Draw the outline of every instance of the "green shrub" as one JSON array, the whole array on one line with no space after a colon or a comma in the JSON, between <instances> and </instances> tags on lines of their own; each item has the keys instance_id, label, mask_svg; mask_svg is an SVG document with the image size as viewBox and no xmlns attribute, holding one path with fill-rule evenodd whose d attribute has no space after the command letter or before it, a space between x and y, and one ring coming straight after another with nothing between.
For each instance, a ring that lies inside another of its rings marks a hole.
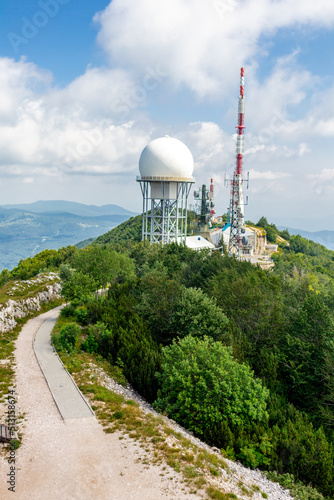
<instances>
[{"instance_id":1,"label":"green shrub","mask_svg":"<svg viewBox=\"0 0 334 500\"><path fill-rule=\"evenodd\" d=\"M73 323L68 324L63 326L60 331L59 336L56 342L57 343L56 347L57 347L68 352L72 352L75 348L78 337L80 333L80 328L77 324Z\"/></svg>"},{"instance_id":2,"label":"green shrub","mask_svg":"<svg viewBox=\"0 0 334 500\"><path fill-rule=\"evenodd\" d=\"M62 308L60 313L60 317L61 316L65 318L74 317L74 315L76 307L73 303L70 303Z\"/></svg>"},{"instance_id":3,"label":"green shrub","mask_svg":"<svg viewBox=\"0 0 334 500\"><path fill-rule=\"evenodd\" d=\"M78 322L79 323L82 325L86 325L87 323L87 315L88 317L87 307L83 305L81 305L75 309L74 316Z\"/></svg>"},{"instance_id":4,"label":"green shrub","mask_svg":"<svg viewBox=\"0 0 334 500\"><path fill-rule=\"evenodd\" d=\"M81 346L84 351L90 353L97 353L99 349L99 346L97 341L93 333L91 332L90 332L84 343Z\"/></svg>"},{"instance_id":5,"label":"green shrub","mask_svg":"<svg viewBox=\"0 0 334 500\"><path fill-rule=\"evenodd\" d=\"M215 435L216 429L220 427L223 421L228 421L231 425L240 426L267 419L266 404L269 392L255 376L248 366L239 364L233 357L230 349L207 337L202 340L188 336L163 349L163 360L161 370L157 375L160 385L156 407L160 409L198 435L211 440Z\"/></svg>"}]
</instances>

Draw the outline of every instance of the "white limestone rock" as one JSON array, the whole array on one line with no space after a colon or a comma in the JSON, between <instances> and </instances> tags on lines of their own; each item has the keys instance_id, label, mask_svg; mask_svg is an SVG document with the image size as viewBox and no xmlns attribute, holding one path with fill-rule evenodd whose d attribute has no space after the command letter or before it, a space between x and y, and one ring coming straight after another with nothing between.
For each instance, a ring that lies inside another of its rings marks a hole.
<instances>
[{"instance_id":1,"label":"white limestone rock","mask_svg":"<svg viewBox=\"0 0 334 500\"><path fill-rule=\"evenodd\" d=\"M16 301L9 299L5 305L0 305L0 332L3 333L12 330L17 324L16 319L25 317L32 311L39 311L42 304L60 298L61 285L57 282L50 284L48 283L43 291L37 293L36 296ZM31 285L48 281L57 277L56 273L50 273L47 275L38 275L36 278L21 282L17 282L13 285L12 290L22 290L23 285L27 289L29 289Z\"/></svg>"}]
</instances>

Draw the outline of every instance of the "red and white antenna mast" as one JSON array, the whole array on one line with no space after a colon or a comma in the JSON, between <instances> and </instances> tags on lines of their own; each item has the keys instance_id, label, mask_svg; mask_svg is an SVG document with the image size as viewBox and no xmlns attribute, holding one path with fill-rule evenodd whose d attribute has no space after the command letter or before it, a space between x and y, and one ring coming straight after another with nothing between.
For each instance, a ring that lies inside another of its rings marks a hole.
<instances>
[{"instance_id":1,"label":"red and white antenna mast","mask_svg":"<svg viewBox=\"0 0 334 500\"><path fill-rule=\"evenodd\" d=\"M211 179L210 188L210 190L208 194L209 200L210 215L210 219L211 223L214 222L214 217L215 211L214 206L215 208L214 197L214 188L213 179Z\"/></svg>"},{"instance_id":2,"label":"red and white antenna mast","mask_svg":"<svg viewBox=\"0 0 334 500\"><path fill-rule=\"evenodd\" d=\"M236 166L232 180L226 181L231 187L231 194L229 212L230 232L230 236L228 248L228 254L231 255L240 256L240 248L242 243L241 230L244 223L244 210L243 187L244 180L242 177L243 155L244 121L244 68L241 68L240 79L240 92L238 104L238 115L237 136L236 161ZM248 188L248 177L246 180Z\"/></svg>"}]
</instances>

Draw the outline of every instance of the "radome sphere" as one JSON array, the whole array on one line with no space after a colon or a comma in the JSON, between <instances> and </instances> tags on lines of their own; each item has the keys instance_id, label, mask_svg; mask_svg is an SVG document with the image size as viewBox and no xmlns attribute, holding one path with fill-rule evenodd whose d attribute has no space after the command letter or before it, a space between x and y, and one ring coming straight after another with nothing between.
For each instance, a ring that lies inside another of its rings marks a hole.
<instances>
[{"instance_id":1,"label":"radome sphere","mask_svg":"<svg viewBox=\"0 0 334 500\"><path fill-rule=\"evenodd\" d=\"M165 177L179 179L188 179L192 178L194 163L191 152L185 144L179 140L168 136L164 136L150 142L144 149L140 157L139 164L140 173L142 178L159 177Z\"/></svg>"}]
</instances>

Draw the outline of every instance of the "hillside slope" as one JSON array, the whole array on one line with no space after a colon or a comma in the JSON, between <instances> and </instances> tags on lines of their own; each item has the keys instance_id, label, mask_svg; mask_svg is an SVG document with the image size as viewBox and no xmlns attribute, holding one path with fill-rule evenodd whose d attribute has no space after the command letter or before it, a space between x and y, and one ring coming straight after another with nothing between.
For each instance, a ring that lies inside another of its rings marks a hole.
<instances>
[{"instance_id":1,"label":"hillside slope","mask_svg":"<svg viewBox=\"0 0 334 500\"><path fill-rule=\"evenodd\" d=\"M302 230L294 228L279 226L279 229L284 230L282 229L287 229L291 235L299 235L306 239L311 240L324 246L331 250L334 250L334 231L323 230L314 232Z\"/></svg>"},{"instance_id":2,"label":"hillside slope","mask_svg":"<svg viewBox=\"0 0 334 500\"><path fill-rule=\"evenodd\" d=\"M94 242L94 244L98 244L119 243L128 241L139 242L142 240L142 215L136 215L138 216L132 217L106 233L98 237Z\"/></svg>"},{"instance_id":3,"label":"hillside slope","mask_svg":"<svg viewBox=\"0 0 334 500\"><path fill-rule=\"evenodd\" d=\"M35 212L17 209L10 209L0 208L0 271L5 268L12 269L19 261L46 249L57 249L66 246L75 244L80 241L91 238L95 238L128 219L128 214L116 214L80 215L72 213L56 211L52 212ZM88 206L87 213L93 213Z\"/></svg>"}]
</instances>

